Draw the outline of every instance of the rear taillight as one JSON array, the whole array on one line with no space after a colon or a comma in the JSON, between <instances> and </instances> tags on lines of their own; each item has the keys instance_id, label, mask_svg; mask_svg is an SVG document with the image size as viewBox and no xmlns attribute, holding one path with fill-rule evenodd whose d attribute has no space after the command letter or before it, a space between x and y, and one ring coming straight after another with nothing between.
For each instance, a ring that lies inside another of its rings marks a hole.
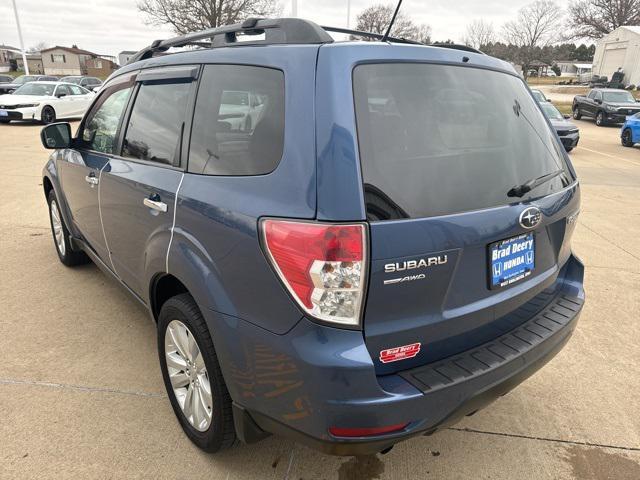
<instances>
[{"instance_id":1,"label":"rear taillight","mask_svg":"<svg viewBox=\"0 0 640 480\"><path fill-rule=\"evenodd\" d=\"M323 321L352 326L359 326L365 286L366 272L366 224L353 224L347 225L267 219L261 222L263 241L268 257L279 276L301 308L310 315Z\"/></svg>"}]
</instances>

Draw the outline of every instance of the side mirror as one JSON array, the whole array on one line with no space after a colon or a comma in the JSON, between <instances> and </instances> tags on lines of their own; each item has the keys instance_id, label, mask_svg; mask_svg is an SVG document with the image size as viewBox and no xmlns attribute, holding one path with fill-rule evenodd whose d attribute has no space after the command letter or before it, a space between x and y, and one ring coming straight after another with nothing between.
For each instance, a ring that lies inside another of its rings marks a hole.
<instances>
[{"instance_id":1,"label":"side mirror","mask_svg":"<svg viewBox=\"0 0 640 480\"><path fill-rule=\"evenodd\" d=\"M55 123L45 126L41 131L41 142L45 149L60 149L69 148L71 144L71 128L69 123L65 122L61 122L59 123Z\"/></svg>"},{"instance_id":2,"label":"side mirror","mask_svg":"<svg viewBox=\"0 0 640 480\"><path fill-rule=\"evenodd\" d=\"M62 98L62 97L66 96L66 93L62 92L58 93L56 93L56 97L58 98Z\"/></svg>"},{"instance_id":3,"label":"side mirror","mask_svg":"<svg viewBox=\"0 0 640 480\"><path fill-rule=\"evenodd\" d=\"M599 104L602 104L602 100L598 99L596 99L595 102Z\"/></svg>"},{"instance_id":4,"label":"side mirror","mask_svg":"<svg viewBox=\"0 0 640 480\"><path fill-rule=\"evenodd\" d=\"M568 119L572 118L571 115L566 114L562 116L565 118L563 119Z\"/></svg>"}]
</instances>

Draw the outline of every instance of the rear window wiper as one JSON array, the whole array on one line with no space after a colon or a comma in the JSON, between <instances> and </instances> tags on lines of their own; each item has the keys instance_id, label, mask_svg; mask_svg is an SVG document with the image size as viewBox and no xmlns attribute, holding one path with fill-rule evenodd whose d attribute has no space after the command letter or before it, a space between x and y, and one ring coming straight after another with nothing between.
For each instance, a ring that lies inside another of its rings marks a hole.
<instances>
[{"instance_id":1,"label":"rear window wiper","mask_svg":"<svg viewBox=\"0 0 640 480\"><path fill-rule=\"evenodd\" d=\"M553 172L530 180L520 185L515 186L508 191L507 194L508 197L523 197L527 193L547 182L556 177L565 173L565 169L560 169Z\"/></svg>"}]
</instances>

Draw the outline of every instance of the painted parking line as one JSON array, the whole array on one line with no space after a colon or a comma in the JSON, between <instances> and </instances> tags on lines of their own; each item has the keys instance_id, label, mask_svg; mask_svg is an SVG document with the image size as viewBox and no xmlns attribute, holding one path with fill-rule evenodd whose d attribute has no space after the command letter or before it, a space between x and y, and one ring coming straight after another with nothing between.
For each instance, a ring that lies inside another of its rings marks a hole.
<instances>
[{"instance_id":1,"label":"painted parking line","mask_svg":"<svg viewBox=\"0 0 640 480\"><path fill-rule=\"evenodd\" d=\"M604 156L625 162L629 163L633 165L640 166L640 162L636 162L632 160L627 159L613 155L602 152L584 147L583 145L580 145L579 148L586 151Z\"/></svg>"}]
</instances>

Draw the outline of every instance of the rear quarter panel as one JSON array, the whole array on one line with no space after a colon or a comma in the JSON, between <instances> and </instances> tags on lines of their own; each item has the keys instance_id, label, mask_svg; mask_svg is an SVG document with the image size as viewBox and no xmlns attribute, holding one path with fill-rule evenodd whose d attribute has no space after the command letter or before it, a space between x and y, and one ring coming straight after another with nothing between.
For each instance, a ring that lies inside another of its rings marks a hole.
<instances>
[{"instance_id":1,"label":"rear quarter panel","mask_svg":"<svg viewBox=\"0 0 640 480\"><path fill-rule=\"evenodd\" d=\"M315 139L314 105L315 69L318 46L274 46L266 48L231 48L209 51L204 55L185 55L185 62L240 64L270 67L283 70L285 78L285 140L282 160L272 173L259 176L209 176L186 173L179 193L174 234L169 259L169 273L183 281L201 307L252 323L279 335L290 330L302 316L268 263L260 247L258 228L259 218L266 216L308 219L314 218L316 211Z\"/></svg>"}]
</instances>

